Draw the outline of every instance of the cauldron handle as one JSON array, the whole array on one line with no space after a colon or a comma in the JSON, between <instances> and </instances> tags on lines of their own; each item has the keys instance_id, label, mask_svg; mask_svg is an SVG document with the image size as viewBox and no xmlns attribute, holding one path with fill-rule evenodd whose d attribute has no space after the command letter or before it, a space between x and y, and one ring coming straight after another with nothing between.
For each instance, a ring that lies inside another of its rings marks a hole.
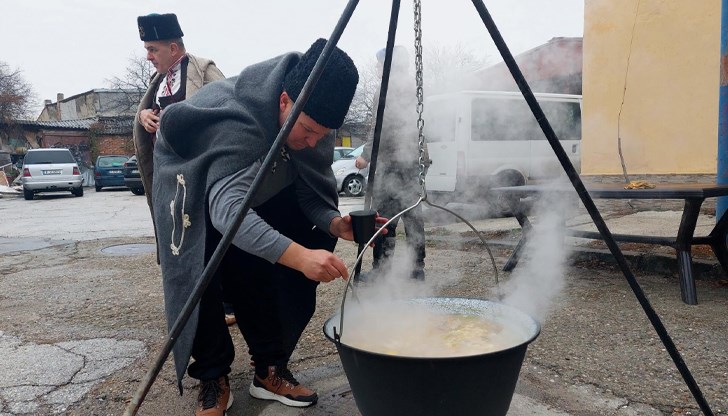
<instances>
[{"instance_id":1,"label":"cauldron handle","mask_svg":"<svg viewBox=\"0 0 728 416\"><path fill-rule=\"evenodd\" d=\"M476 229L470 222L460 215L455 212L444 207L433 203L426 199L424 199L423 202L432 207L442 210L451 214L460 220L468 226L478 237L483 244L489 256L493 268L494 274L494 278L496 285L496 297L500 300L502 300L502 293L500 292L498 268L495 262L495 260L490 247L481 232Z\"/></svg>"},{"instance_id":2,"label":"cauldron handle","mask_svg":"<svg viewBox=\"0 0 728 416\"><path fill-rule=\"evenodd\" d=\"M398 219L404 214L415 208L423 202L432 207L440 209L453 215L464 223L468 225L479 238L485 247L491 261L493 267L496 286L496 297L502 301L502 295L500 292L498 270L495 260L490 247L481 233L467 220L457 213L442 206L433 203L427 200L425 193L425 197L420 197L416 203L395 215L379 228L366 243L363 248L359 253L354 263L354 269L349 274L342 299L340 310L340 322L338 335L334 326L333 328L334 338L339 343L343 332L344 312L346 299L349 288L355 300L358 300L352 283L353 276L359 272L355 270L357 265L360 265L365 252L386 227Z\"/></svg>"}]
</instances>

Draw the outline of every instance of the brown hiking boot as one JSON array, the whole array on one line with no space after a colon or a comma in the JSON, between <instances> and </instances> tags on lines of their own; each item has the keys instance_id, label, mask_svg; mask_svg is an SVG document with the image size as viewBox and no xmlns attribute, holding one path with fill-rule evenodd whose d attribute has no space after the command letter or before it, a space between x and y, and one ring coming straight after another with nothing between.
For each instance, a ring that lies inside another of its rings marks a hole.
<instances>
[{"instance_id":1,"label":"brown hiking boot","mask_svg":"<svg viewBox=\"0 0 728 416\"><path fill-rule=\"evenodd\" d=\"M259 399L270 400L276 400L288 406L297 407L306 407L315 404L318 399L317 394L313 391L300 384L286 367L269 366L268 369L268 376L263 380L256 374L250 387L249 392L251 396Z\"/></svg>"},{"instance_id":2,"label":"brown hiking boot","mask_svg":"<svg viewBox=\"0 0 728 416\"><path fill-rule=\"evenodd\" d=\"M233 397L230 392L230 388L228 376L226 375L218 379L201 381L200 384L200 390L198 396L198 405L196 411L195 416L224 416L226 412L231 406L233 401Z\"/></svg>"}]
</instances>

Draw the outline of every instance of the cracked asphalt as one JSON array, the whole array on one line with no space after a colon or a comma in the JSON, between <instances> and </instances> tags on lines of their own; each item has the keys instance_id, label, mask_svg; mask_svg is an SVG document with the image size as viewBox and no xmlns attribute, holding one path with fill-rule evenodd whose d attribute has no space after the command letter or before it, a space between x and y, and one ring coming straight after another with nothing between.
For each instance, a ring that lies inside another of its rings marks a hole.
<instances>
[{"instance_id":1,"label":"cracked asphalt","mask_svg":"<svg viewBox=\"0 0 728 416\"><path fill-rule=\"evenodd\" d=\"M24 341L20 338L0 333L0 368L5 369L0 376L0 394L3 398L3 406L11 414L39 414L44 408L53 413L62 413L82 398L97 384L113 373L127 367L146 352L146 348L142 342L134 340L121 341L109 338L100 338L77 341L60 342L52 344L38 344Z\"/></svg>"}]
</instances>

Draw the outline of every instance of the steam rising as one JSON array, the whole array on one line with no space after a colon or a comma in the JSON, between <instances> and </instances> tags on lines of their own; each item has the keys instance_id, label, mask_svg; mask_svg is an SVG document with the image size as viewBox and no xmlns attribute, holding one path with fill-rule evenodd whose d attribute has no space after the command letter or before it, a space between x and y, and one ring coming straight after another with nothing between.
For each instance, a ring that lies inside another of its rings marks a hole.
<instances>
[{"instance_id":1,"label":"steam rising","mask_svg":"<svg viewBox=\"0 0 728 416\"><path fill-rule=\"evenodd\" d=\"M564 244L564 218L574 207L575 198L563 198L563 193L548 194L561 196L556 198L544 198L532 209L536 215L528 244L518 266L505 282L501 281L502 301L541 321L545 320L555 298L564 287L565 264L569 254L568 245ZM436 295L440 287L457 284L461 276L459 270L451 270L446 276L428 274L425 283L409 278L415 262L413 251L402 238L398 238L396 252L390 259L388 267L380 269L374 282L356 286L356 300L349 294L345 313L348 331L356 331L356 322L376 319L379 323L377 338L398 338L410 328L416 328L426 314L417 314L417 308L398 308L382 319L383 308L402 300ZM391 76L385 111L385 116L378 157L382 165L378 165L375 187L387 193L397 194L406 193L414 197L410 203L415 203L419 189L403 189L379 174L388 161L416 163L419 154L414 80L410 76L403 80L394 71ZM504 108L518 106L518 120L505 115L497 119L507 126L503 130L527 136L543 136L524 102L512 101L505 106L502 101L491 105L489 109L475 108L479 112L488 110L490 116L478 130L493 129L493 115ZM446 134L451 129L454 133L456 118L452 117L449 121L441 121L455 110L451 107L443 106L428 115L439 114L441 120L429 119L425 127L430 129L427 139L430 143L441 141L437 136ZM580 135L580 113L566 113L567 120L553 124L561 139L579 140L575 135ZM472 187L473 195L457 195L461 200L474 201L487 211L490 196L484 193L482 188ZM545 110L561 106L557 103L546 103ZM545 173L548 169L534 165L535 170ZM572 130L560 131L559 125L567 126ZM578 129L574 126L573 121L578 121ZM482 268L491 267L482 262ZM552 114L547 115L552 124ZM399 229L404 228L401 219Z\"/></svg>"},{"instance_id":2,"label":"steam rising","mask_svg":"<svg viewBox=\"0 0 728 416\"><path fill-rule=\"evenodd\" d=\"M516 321L507 320L496 325L486 313L481 319L460 324L461 317L441 318L428 308L401 301L437 295L438 287L459 284L460 277L457 270L451 270L447 276L431 276L425 283L409 278L414 262L414 251L399 241L397 255L391 257L389 268L380 268L381 274L370 283L356 286L355 294L346 305L343 343L369 351L417 357L439 357L479 354L516 345L527 339L512 332L518 325ZM555 299L564 287L565 264L570 251L564 242L565 236L564 219L574 207L574 198L564 198L563 192L546 193L534 208L533 224L526 247L519 264L505 283L501 282L502 303L521 311L541 322L545 321Z\"/></svg>"},{"instance_id":3,"label":"steam rising","mask_svg":"<svg viewBox=\"0 0 728 416\"><path fill-rule=\"evenodd\" d=\"M530 219L533 225L525 248L518 265L507 279L501 279L500 290L502 302L518 309L541 321L545 320L555 299L563 289L567 262L572 250L570 245L565 243L565 235L564 220L575 210L577 198L576 193L565 198L563 192L545 192L532 209ZM390 259L389 266L380 270L380 275L370 284L358 286L356 290L360 303L351 302L358 308L375 310L387 303L420 297L436 296L440 288L459 284L463 274L458 268L449 270L448 274L434 276L431 272L425 282L415 281L409 277L414 263L414 252L402 239L398 239L396 254ZM552 185L563 188L565 182L559 181ZM481 267L490 267L482 262Z\"/></svg>"},{"instance_id":4,"label":"steam rising","mask_svg":"<svg viewBox=\"0 0 728 416\"><path fill-rule=\"evenodd\" d=\"M524 255L504 287L504 297L503 302L527 313L540 321L544 321L556 296L560 293L564 286L565 264L571 252L570 245L564 243L565 235L564 221L566 217L574 208L574 198L564 198L564 193L551 193L547 192L534 208L536 216Z\"/></svg>"},{"instance_id":5,"label":"steam rising","mask_svg":"<svg viewBox=\"0 0 728 416\"><path fill-rule=\"evenodd\" d=\"M357 297L361 300L362 308L371 307L375 309L381 306L381 304L401 300L434 295L436 289L434 285L442 283L436 283L431 279L425 283L410 278L413 268L415 255L413 249L402 240L398 239L395 255L390 258L386 266L379 268L377 274L372 282L364 285L359 285L356 290Z\"/></svg>"}]
</instances>

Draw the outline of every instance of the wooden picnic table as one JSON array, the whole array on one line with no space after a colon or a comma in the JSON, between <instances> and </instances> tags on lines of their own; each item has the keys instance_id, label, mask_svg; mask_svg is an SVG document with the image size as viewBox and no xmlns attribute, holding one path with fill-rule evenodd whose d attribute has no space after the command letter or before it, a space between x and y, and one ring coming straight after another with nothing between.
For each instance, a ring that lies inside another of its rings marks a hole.
<instances>
[{"instance_id":1,"label":"wooden picnic table","mask_svg":"<svg viewBox=\"0 0 728 416\"><path fill-rule=\"evenodd\" d=\"M697 221L703 201L707 198L728 196L728 186L708 183L661 183L650 189L624 189L625 183L611 183L607 184L589 184L585 186L592 199L629 199L638 200L681 199L685 201L680 223L676 235L672 237L625 234L612 234L615 241L672 246L676 251L682 300L686 303L693 305L698 304L693 273L691 249L692 245L709 245L727 275L728 275L728 249L726 245L726 238L728 231L728 216L724 215L717 221L715 226L707 236L694 236ZM531 223L520 199L528 197L538 197L548 193L561 193L577 195L575 189L569 184L550 185L530 185L495 188L491 191L503 194L509 202L512 212L522 228L522 235L516 247L504 267L504 271L510 271L516 266L532 229ZM569 236L594 239L604 239L600 232L575 230L566 230Z\"/></svg>"}]
</instances>

